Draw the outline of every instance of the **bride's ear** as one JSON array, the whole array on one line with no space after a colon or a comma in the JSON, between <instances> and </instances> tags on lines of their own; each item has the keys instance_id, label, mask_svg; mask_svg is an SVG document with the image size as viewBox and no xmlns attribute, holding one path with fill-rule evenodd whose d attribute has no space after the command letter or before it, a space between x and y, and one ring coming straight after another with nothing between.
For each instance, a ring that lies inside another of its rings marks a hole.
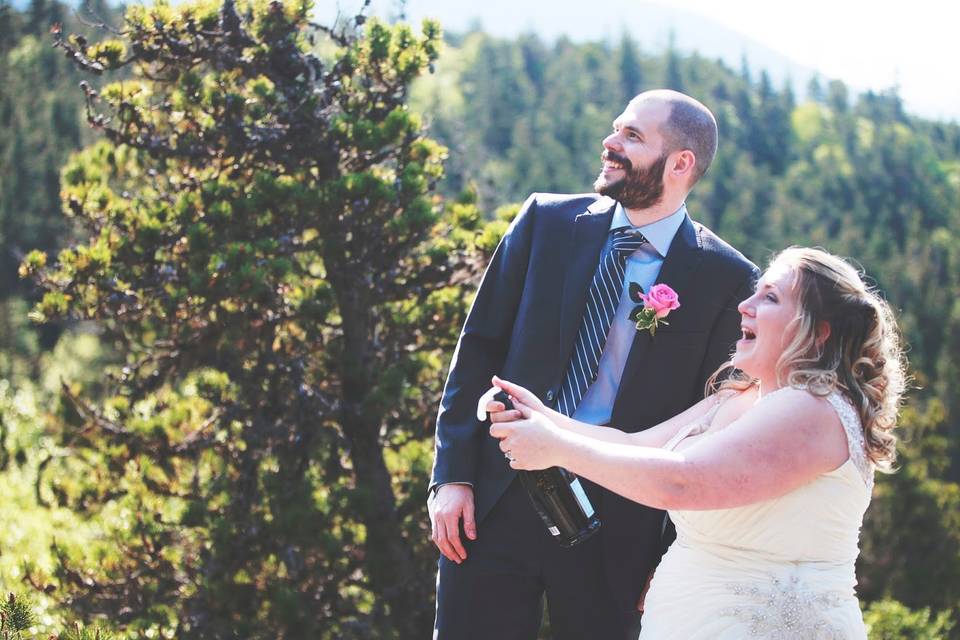
<instances>
[{"instance_id":1,"label":"bride's ear","mask_svg":"<svg viewBox=\"0 0 960 640\"><path fill-rule=\"evenodd\" d=\"M828 321L824 320L819 320L816 325L815 338L815 343L818 350L822 350L824 345L831 334L831 327Z\"/></svg>"}]
</instances>

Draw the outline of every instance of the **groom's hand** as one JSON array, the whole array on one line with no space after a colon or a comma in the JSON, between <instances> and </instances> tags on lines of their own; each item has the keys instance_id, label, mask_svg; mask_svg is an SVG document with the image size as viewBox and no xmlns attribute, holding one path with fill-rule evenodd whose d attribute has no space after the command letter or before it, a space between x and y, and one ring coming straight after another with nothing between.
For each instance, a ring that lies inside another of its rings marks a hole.
<instances>
[{"instance_id":1,"label":"groom's hand","mask_svg":"<svg viewBox=\"0 0 960 640\"><path fill-rule=\"evenodd\" d=\"M467 555L460 537L460 520L463 519L463 528L467 537L473 541L477 538L475 517L473 487L465 484L446 484L438 488L428 503L428 510L431 522L431 539L443 555L451 561L460 564L466 559Z\"/></svg>"}]
</instances>

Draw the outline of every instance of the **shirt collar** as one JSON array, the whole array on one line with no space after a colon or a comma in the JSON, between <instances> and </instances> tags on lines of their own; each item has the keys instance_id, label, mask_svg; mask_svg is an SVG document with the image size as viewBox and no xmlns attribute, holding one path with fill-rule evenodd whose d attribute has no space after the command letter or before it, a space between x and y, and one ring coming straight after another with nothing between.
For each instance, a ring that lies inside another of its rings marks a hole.
<instances>
[{"instance_id":1,"label":"shirt collar","mask_svg":"<svg viewBox=\"0 0 960 640\"><path fill-rule=\"evenodd\" d=\"M687 214L687 210L684 202L673 214L647 225L637 226L632 225L621 204L617 202L611 222L610 230L626 227L639 230L661 256L666 257L670 246L675 235Z\"/></svg>"}]
</instances>

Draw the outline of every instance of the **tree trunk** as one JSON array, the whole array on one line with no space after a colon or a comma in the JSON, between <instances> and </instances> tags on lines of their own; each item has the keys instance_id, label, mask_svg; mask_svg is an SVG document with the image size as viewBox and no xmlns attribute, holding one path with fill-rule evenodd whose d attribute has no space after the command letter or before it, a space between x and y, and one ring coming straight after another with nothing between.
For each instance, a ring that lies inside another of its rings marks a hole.
<instances>
[{"instance_id":1,"label":"tree trunk","mask_svg":"<svg viewBox=\"0 0 960 640\"><path fill-rule=\"evenodd\" d=\"M369 415L366 410L366 398L373 385L373 316L357 285L341 290L340 300L345 342L340 365L343 393L342 428L350 444L350 455L353 463L358 497L357 508L366 530L367 569L371 589L381 598L389 611L387 621L400 638L430 638L433 619L431 603L432 584L422 584L418 579L412 550L403 536L390 477L379 438L379 417Z\"/></svg>"}]
</instances>

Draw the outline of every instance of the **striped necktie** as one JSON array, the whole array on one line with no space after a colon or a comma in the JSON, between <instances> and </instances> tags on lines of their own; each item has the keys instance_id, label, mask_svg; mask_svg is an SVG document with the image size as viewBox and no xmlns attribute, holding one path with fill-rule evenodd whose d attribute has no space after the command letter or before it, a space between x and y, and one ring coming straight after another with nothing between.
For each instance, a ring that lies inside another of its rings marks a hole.
<instances>
[{"instance_id":1,"label":"striped necktie","mask_svg":"<svg viewBox=\"0 0 960 640\"><path fill-rule=\"evenodd\" d=\"M591 384L596 380L601 354L623 290L626 258L648 241L642 234L626 227L613 230L610 249L600 262L594 275L589 289L583 319L579 329L570 362L558 395L557 410L565 415L572 415Z\"/></svg>"}]
</instances>

